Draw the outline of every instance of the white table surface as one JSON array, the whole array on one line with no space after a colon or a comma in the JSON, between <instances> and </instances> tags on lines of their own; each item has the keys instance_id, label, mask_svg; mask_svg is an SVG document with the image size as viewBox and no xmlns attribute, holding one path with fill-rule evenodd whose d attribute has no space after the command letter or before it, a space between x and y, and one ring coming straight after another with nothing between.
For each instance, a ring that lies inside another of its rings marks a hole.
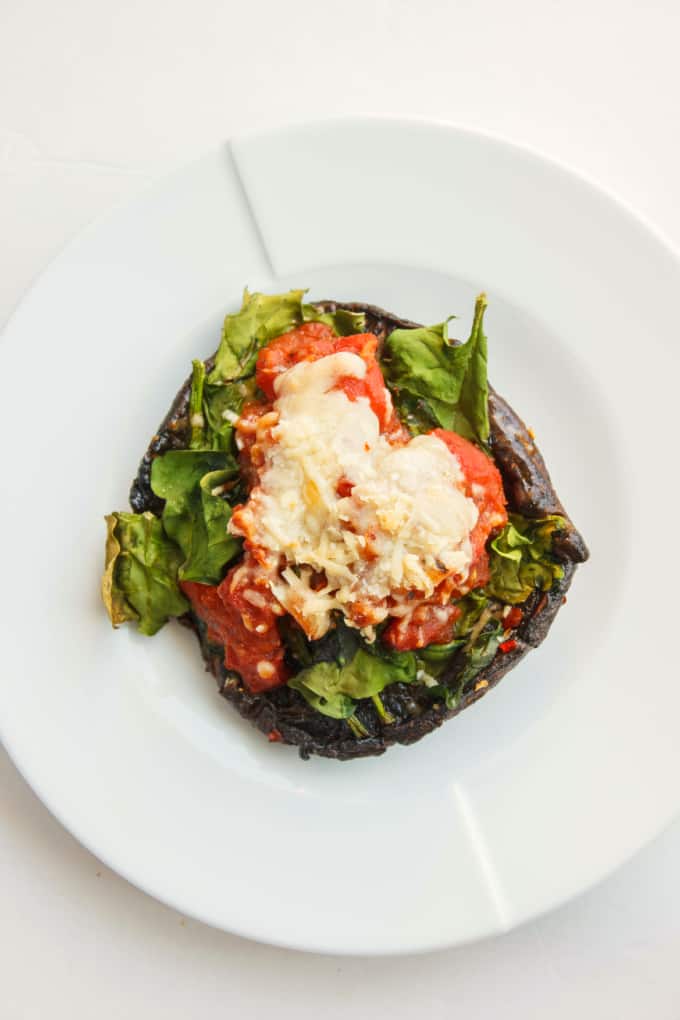
<instances>
[{"instance_id":1,"label":"white table surface","mask_svg":"<svg viewBox=\"0 0 680 1020\"><path fill-rule=\"evenodd\" d=\"M457 0L250 1L98 0L4 0L0 5L0 325L41 268L80 227L162 174L238 131L298 119L356 112L421 115L491 130L562 160L610 189L659 226L680 247L680 143L678 133L680 7L676 0L621 5L620 0ZM59 826L0 751L0 939L0 1016L7 1019L219 1018L344 1016L508 1018L679 1020L680 1005L680 822L598 888L552 914L498 939L452 951L397 960L319 957L265 947L206 928L149 899L102 865ZM669 322L679 296L668 294Z\"/></svg>"}]
</instances>

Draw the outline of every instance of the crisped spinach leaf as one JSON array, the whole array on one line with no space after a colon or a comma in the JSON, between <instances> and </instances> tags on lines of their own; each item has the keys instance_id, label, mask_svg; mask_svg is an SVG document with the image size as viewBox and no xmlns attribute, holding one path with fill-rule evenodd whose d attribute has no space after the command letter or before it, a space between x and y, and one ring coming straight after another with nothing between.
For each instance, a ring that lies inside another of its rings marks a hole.
<instances>
[{"instance_id":1,"label":"crisped spinach leaf","mask_svg":"<svg viewBox=\"0 0 680 1020\"><path fill-rule=\"evenodd\" d=\"M137 619L140 633L154 635L170 617L182 615L190 607L177 585L177 572L183 554L165 533L160 520L148 512L142 514L116 513L106 516L108 533L105 571L102 583L102 594L113 625L117 626L126 620Z\"/></svg>"},{"instance_id":2,"label":"crisped spinach leaf","mask_svg":"<svg viewBox=\"0 0 680 1020\"><path fill-rule=\"evenodd\" d=\"M298 691L312 708L329 717L339 719L346 719L353 715L355 708L355 704L352 698L338 689L340 681L341 669L336 663L328 662L320 662L304 670L288 681L288 686Z\"/></svg>"},{"instance_id":3,"label":"crisped spinach leaf","mask_svg":"<svg viewBox=\"0 0 680 1020\"><path fill-rule=\"evenodd\" d=\"M491 627L479 634L472 647L466 650L466 661L463 669L456 677L457 693L459 697L464 688L478 673L489 665L495 656L503 634L503 626L495 620Z\"/></svg>"},{"instance_id":4,"label":"crisped spinach leaf","mask_svg":"<svg viewBox=\"0 0 680 1020\"><path fill-rule=\"evenodd\" d=\"M415 654L406 652L375 655L362 646L356 652L351 660L342 665L337 662L327 661L318 662L302 671L288 682L289 686L299 691L312 706L323 714L336 718L348 718L353 714L356 700L376 696L389 684L396 682L409 683L415 679L417 666Z\"/></svg>"},{"instance_id":5,"label":"crisped spinach leaf","mask_svg":"<svg viewBox=\"0 0 680 1020\"><path fill-rule=\"evenodd\" d=\"M461 615L456 622L455 634L459 637L467 637L479 621L482 614L489 609L489 597L485 589L478 589L470 592L456 602L461 611Z\"/></svg>"},{"instance_id":6,"label":"crisped spinach leaf","mask_svg":"<svg viewBox=\"0 0 680 1020\"><path fill-rule=\"evenodd\" d=\"M205 378L205 366L203 362L197 359L192 362L192 378L188 410L190 429L190 449L204 449L208 446L203 408L203 401Z\"/></svg>"},{"instance_id":7,"label":"crisped spinach leaf","mask_svg":"<svg viewBox=\"0 0 680 1020\"><path fill-rule=\"evenodd\" d=\"M436 428L442 426L429 402L423 397L416 396L403 389L392 388L393 401L400 420L413 436L427 433Z\"/></svg>"},{"instance_id":8,"label":"crisped spinach leaf","mask_svg":"<svg viewBox=\"0 0 680 1020\"><path fill-rule=\"evenodd\" d=\"M115 574L119 556L122 550L119 540L116 534L119 515L114 513L105 517L107 532L105 552L105 567L101 583L102 598L114 628L129 620L138 619L138 614L127 601L124 593L117 583Z\"/></svg>"},{"instance_id":9,"label":"crisped spinach leaf","mask_svg":"<svg viewBox=\"0 0 680 1020\"><path fill-rule=\"evenodd\" d=\"M285 641L293 654L301 665L309 666L319 662L331 661L342 667L352 659L359 648L364 644L358 631L348 626L341 614L337 614L335 625L319 640L309 640L292 618L283 618L281 625Z\"/></svg>"},{"instance_id":10,"label":"crisped spinach leaf","mask_svg":"<svg viewBox=\"0 0 680 1020\"><path fill-rule=\"evenodd\" d=\"M337 336L348 336L362 333L365 328L365 316L363 312L354 312L346 309L338 308L335 312L321 313L312 305L304 304L303 309L304 321L314 321L324 323L330 327Z\"/></svg>"},{"instance_id":11,"label":"crisped spinach leaf","mask_svg":"<svg viewBox=\"0 0 680 1020\"><path fill-rule=\"evenodd\" d=\"M447 322L430 327L394 330L386 340L383 355L383 371L402 419L415 432L427 431L437 425L484 445L489 437L487 366L487 346L482 324L487 298L482 294L477 298L473 323L469 339L464 344L454 345L449 342Z\"/></svg>"},{"instance_id":12,"label":"crisped spinach leaf","mask_svg":"<svg viewBox=\"0 0 680 1020\"><path fill-rule=\"evenodd\" d=\"M223 496L223 486L238 476L238 467L233 458L223 452L209 451L178 450L168 452L153 461L151 476L151 486L155 494L166 501L162 516L163 528L184 553L184 560L179 569L179 578L215 585L222 580L224 566L240 552L240 541L227 533L227 525L231 515L231 508Z\"/></svg>"},{"instance_id":13,"label":"crisped spinach leaf","mask_svg":"<svg viewBox=\"0 0 680 1020\"><path fill-rule=\"evenodd\" d=\"M363 313L355 313L340 309L332 313L320 313L310 304L303 304L304 290L295 290L279 295L252 294L246 289L240 311L225 318L220 345L216 355L215 365L207 381L213 385L247 377L254 372L258 351L273 339L307 321L320 321L326 323L339 335L346 335L358 332L365 326Z\"/></svg>"},{"instance_id":14,"label":"crisped spinach leaf","mask_svg":"<svg viewBox=\"0 0 680 1020\"><path fill-rule=\"evenodd\" d=\"M498 621L494 621L477 636L471 646L460 649L456 652L456 665L460 659L460 667L448 681L445 676L438 684L429 687L429 694L434 698L442 698L449 710L457 707L466 686L494 659L503 635L502 625ZM439 663L433 664L423 660L424 669L431 676L440 677L443 671ZM424 659L422 651L418 656ZM453 654L446 664L453 659Z\"/></svg>"},{"instance_id":15,"label":"crisped spinach leaf","mask_svg":"<svg viewBox=\"0 0 680 1020\"><path fill-rule=\"evenodd\" d=\"M465 638L459 637L444 645L431 644L417 651L418 664L430 677L438 677L443 673L454 656L465 643Z\"/></svg>"},{"instance_id":16,"label":"crisped spinach leaf","mask_svg":"<svg viewBox=\"0 0 680 1020\"><path fill-rule=\"evenodd\" d=\"M563 517L555 515L535 520L529 519L517 514L510 514L508 523L499 536L490 543L490 579L485 589L490 595L506 603L517 604L525 601L534 589L549 590L555 581L563 576L563 568L551 553L554 533L566 527Z\"/></svg>"},{"instance_id":17,"label":"crisped spinach leaf","mask_svg":"<svg viewBox=\"0 0 680 1020\"><path fill-rule=\"evenodd\" d=\"M302 305L304 290L295 290L279 295L251 294L246 288L240 312L225 317L220 345L215 358L215 365L207 380L212 384L227 382L250 375L254 370L258 352L269 341L301 324L303 320Z\"/></svg>"},{"instance_id":18,"label":"crisped spinach leaf","mask_svg":"<svg viewBox=\"0 0 680 1020\"><path fill-rule=\"evenodd\" d=\"M244 403L255 398L257 389L254 376L247 379L220 385L205 384L203 395L203 413L206 424L204 448L223 451L229 453L234 451L233 435L234 425L242 410Z\"/></svg>"},{"instance_id":19,"label":"crisped spinach leaf","mask_svg":"<svg viewBox=\"0 0 680 1020\"><path fill-rule=\"evenodd\" d=\"M501 608L498 603L515 604L524 602L536 588L546 591L563 575L563 568L551 553L554 533L565 526L564 519L556 515L537 520L531 520L512 513L507 526L490 545L490 580L484 588L470 593L458 602L462 612L456 624L456 640L449 646L431 646L418 652L418 663L424 673L433 678L445 678L450 666L453 670L451 680L428 686L432 697L444 699L448 708L456 707L465 688L493 659L502 640L503 628L497 617Z\"/></svg>"}]
</instances>

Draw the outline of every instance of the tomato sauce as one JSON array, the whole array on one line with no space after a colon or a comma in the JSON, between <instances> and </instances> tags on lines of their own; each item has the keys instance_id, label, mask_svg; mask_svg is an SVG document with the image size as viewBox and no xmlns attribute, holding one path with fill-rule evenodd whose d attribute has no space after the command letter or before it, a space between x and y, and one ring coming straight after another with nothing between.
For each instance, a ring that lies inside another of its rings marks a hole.
<instances>
[{"instance_id":1,"label":"tomato sauce","mask_svg":"<svg viewBox=\"0 0 680 1020\"><path fill-rule=\"evenodd\" d=\"M464 493L475 502L480 515L471 535L473 549L473 560L477 559L483 550L492 531L501 529L507 522L506 502L501 475L491 458L478 447L456 433L438 428L430 433L439 438L459 461L464 478Z\"/></svg>"},{"instance_id":2,"label":"tomato sauce","mask_svg":"<svg viewBox=\"0 0 680 1020\"><path fill-rule=\"evenodd\" d=\"M453 640L456 620L461 616L461 609L453 604L441 605L422 604L406 617L393 619L382 633L382 641L395 650L404 651L420 649L432 644L447 644Z\"/></svg>"},{"instance_id":3,"label":"tomato sauce","mask_svg":"<svg viewBox=\"0 0 680 1020\"><path fill-rule=\"evenodd\" d=\"M208 641L225 646L225 667L239 673L248 689L254 694L283 685L289 676L284 661L284 650L278 630L277 619L281 614L280 607L267 587L261 583L264 579L250 563L247 552L244 560L229 571L220 585L214 586L191 582L181 582L181 588L191 603L193 611L206 624Z\"/></svg>"},{"instance_id":4,"label":"tomato sauce","mask_svg":"<svg viewBox=\"0 0 680 1020\"><path fill-rule=\"evenodd\" d=\"M340 337L335 336L330 328L322 323L306 323L272 341L257 355L256 378L259 387L271 401L275 398L274 384L277 377L298 363L318 360L328 355L345 351L356 354L365 362L367 369L364 378L346 377L340 380L337 386L352 400L366 397L380 424L381 431L387 431L389 426L394 424L394 414L389 392L385 386L381 370L376 358L378 338L371 333Z\"/></svg>"},{"instance_id":5,"label":"tomato sauce","mask_svg":"<svg viewBox=\"0 0 680 1020\"><path fill-rule=\"evenodd\" d=\"M236 428L238 454L241 475L245 480L250 491L257 483L259 470L264 465L264 447L261 440L266 436L266 428L263 424L263 418L267 422L267 416L272 414L272 407L270 403L259 401L248 401L243 407ZM276 415L272 415L271 425L275 423Z\"/></svg>"}]
</instances>

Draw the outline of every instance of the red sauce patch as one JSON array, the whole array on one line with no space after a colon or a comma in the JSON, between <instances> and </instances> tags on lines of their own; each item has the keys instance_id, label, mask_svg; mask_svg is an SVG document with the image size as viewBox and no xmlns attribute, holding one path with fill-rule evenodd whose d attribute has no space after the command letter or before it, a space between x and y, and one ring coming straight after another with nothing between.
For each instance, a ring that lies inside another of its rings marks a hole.
<instances>
[{"instance_id":1,"label":"red sauce patch","mask_svg":"<svg viewBox=\"0 0 680 1020\"><path fill-rule=\"evenodd\" d=\"M247 559L230 570L219 586L213 586L192 582L181 582L181 588L189 600L195 613L207 626L209 640L224 646L225 653L224 662L226 667L239 673L248 689L254 694L277 687L286 682L288 675L284 661L284 651L277 625L278 616L273 607L278 605L268 588L257 583L257 571L249 567Z\"/></svg>"},{"instance_id":2,"label":"red sauce patch","mask_svg":"<svg viewBox=\"0 0 680 1020\"><path fill-rule=\"evenodd\" d=\"M343 475L338 481L336 485L336 493L339 498L344 498L350 496L355 483L354 483Z\"/></svg>"},{"instance_id":3,"label":"red sauce patch","mask_svg":"<svg viewBox=\"0 0 680 1020\"><path fill-rule=\"evenodd\" d=\"M431 644L448 644L454 637L455 622L462 613L458 606L450 604L444 606L425 603L420 606L406 617L393 619L382 633L382 641L390 647L400 651L416 650Z\"/></svg>"},{"instance_id":4,"label":"red sauce patch","mask_svg":"<svg viewBox=\"0 0 680 1020\"><path fill-rule=\"evenodd\" d=\"M271 404L257 401L252 401L244 404L236 429L239 463L242 477L246 480L249 490L257 484L259 470L264 464L264 451L258 435L259 421L272 410Z\"/></svg>"},{"instance_id":5,"label":"red sauce patch","mask_svg":"<svg viewBox=\"0 0 680 1020\"><path fill-rule=\"evenodd\" d=\"M321 323L307 323L271 341L258 355L256 370L257 384L271 401L275 398L274 384L278 376L300 362L313 362L333 353L348 352L358 355L366 363L367 369L364 378L346 377L339 380L338 387L353 401L363 397L367 398L384 432L393 422L393 412L390 395L385 386L380 367L376 359L377 337L371 333L357 334L344 337L336 337L329 327Z\"/></svg>"},{"instance_id":6,"label":"red sauce patch","mask_svg":"<svg viewBox=\"0 0 680 1020\"><path fill-rule=\"evenodd\" d=\"M274 383L277 377L301 361L315 361L335 351L334 343L337 339L330 327L322 323L307 323L273 340L259 352L256 367L256 380L258 386L271 401L275 399Z\"/></svg>"},{"instance_id":7,"label":"red sauce patch","mask_svg":"<svg viewBox=\"0 0 680 1020\"><path fill-rule=\"evenodd\" d=\"M473 550L473 565L471 571L475 570L478 579L471 586L468 582L467 587L479 587L488 580L488 560L485 549L488 540L492 533L498 533L507 522L506 502L501 475L491 458L476 446L456 433L441 429L434 429L431 434L439 438L459 461L464 478L464 493L475 502L479 513L478 520L470 536Z\"/></svg>"},{"instance_id":8,"label":"red sauce patch","mask_svg":"<svg viewBox=\"0 0 680 1020\"><path fill-rule=\"evenodd\" d=\"M503 618L503 624L506 630L513 630L521 624L523 617L522 610L518 607L513 607Z\"/></svg>"}]
</instances>

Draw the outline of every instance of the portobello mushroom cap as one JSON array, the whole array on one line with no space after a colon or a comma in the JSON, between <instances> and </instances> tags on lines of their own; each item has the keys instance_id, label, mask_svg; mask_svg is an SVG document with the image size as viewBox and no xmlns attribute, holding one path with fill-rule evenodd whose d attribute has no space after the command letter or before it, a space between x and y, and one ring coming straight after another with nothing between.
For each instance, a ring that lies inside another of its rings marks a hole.
<instances>
[{"instance_id":1,"label":"portobello mushroom cap","mask_svg":"<svg viewBox=\"0 0 680 1020\"><path fill-rule=\"evenodd\" d=\"M196 632L207 669L214 675L220 692L244 717L265 734L297 747L303 759L315 754L341 760L382 754L390 745L414 743L490 691L528 652L544 641L569 589L577 565L589 558L586 544L570 520L553 487L545 462L529 430L507 402L489 387L490 447L502 476L509 510L533 519L557 513L565 518L566 528L554 536L553 551L563 566L564 574L548 592L535 591L520 607L523 618L514 635L516 646L507 652L498 651L489 665L468 682L456 707L448 709L442 700L435 700L424 685L395 683L382 690L381 699L393 722L383 723L370 698L358 701L356 715L369 735L356 739L344 720L331 719L312 708L299 693L286 685L257 695L248 691L237 674L224 667L224 649L207 641L205 627L192 611L179 620ZM191 378L184 382L143 457L130 491L130 503L135 513L149 511L160 517L165 502L154 494L149 483L153 459L168 450L185 448L188 444L189 426L187 417ZM371 304L323 301L314 303L321 312L343 309L365 313L366 329L378 337L379 347L395 328L415 328L419 324L394 316ZM448 670L451 679L462 665L454 659ZM206 361L206 368L212 368L214 356Z\"/></svg>"}]
</instances>

